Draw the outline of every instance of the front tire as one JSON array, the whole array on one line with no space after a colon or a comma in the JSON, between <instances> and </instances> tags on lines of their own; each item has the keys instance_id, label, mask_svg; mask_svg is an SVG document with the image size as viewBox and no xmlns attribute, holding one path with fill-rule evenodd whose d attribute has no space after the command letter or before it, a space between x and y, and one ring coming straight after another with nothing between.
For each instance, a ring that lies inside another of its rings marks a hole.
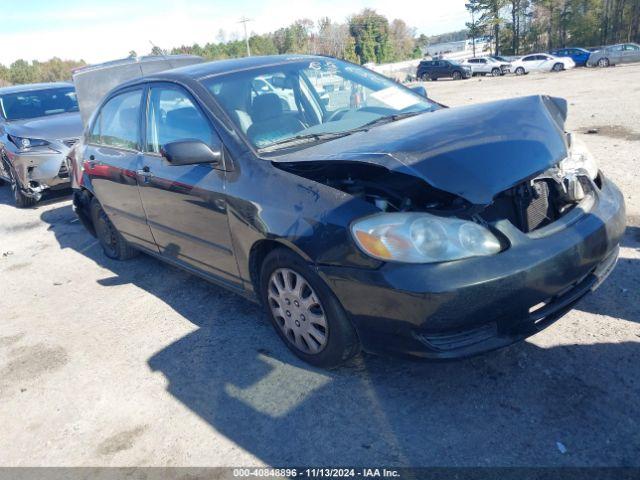
<instances>
[{"instance_id":1,"label":"front tire","mask_svg":"<svg viewBox=\"0 0 640 480\"><path fill-rule=\"evenodd\" d=\"M21 187L14 171L13 172L13 167L10 167L9 173L10 177L10 183L14 200L14 203L17 208L28 208L32 207L39 201L35 198L25 195L22 191Z\"/></svg>"},{"instance_id":2,"label":"front tire","mask_svg":"<svg viewBox=\"0 0 640 480\"><path fill-rule=\"evenodd\" d=\"M136 256L139 252L128 243L112 223L96 198L94 197L91 202L90 208L91 212L91 217L98 240L102 247L103 251L107 257L117 260L127 260Z\"/></svg>"},{"instance_id":3,"label":"front tire","mask_svg":"<svg viewBox=\"0 0 640 480\"><path fill-rule=\"evenodd\" d=\"M561 63L557 63L552 67L552 71L555 72L560 72L564 70L564 65Z\"/></svg>"},{"instance_id":4,"label":"front tire","mask_svg":"<svg viewBox=\"0 0 640 480\"><path fill-rule=\"evenodd\" d=\"M462 75L461 72L457 71L454 71L452 75L453 80L460 80L462 79Z\"/></svg>"},{"instance_id":5,"label":"front tire","mask_svg":"<svg viewBox=\"0 0 640 480\"><path fill-rule=\"evenodd\" d=\"M497 68L493 68L491 74L493 77L497 77L501 75L502 74L501 69Z\"/></svg>"},{"instance_id":6,"label":"front tire","mask_svg":"<svg viewBox=\"0 0 640 480\"><path fill-rule=\"evenodd\" d=\"M360 350L360 345L355 331L344 310L333 293L320 277L298 256L285 248L279 248L269 253L262 264L260 279L260 291L261 299L267 310L274 328L290 350L301 359L312 365L323 368L337 367L356 355Z\"/></svg>"},{"instance_id":7,"label":"front tire","mask_svg":"<svg viewBox=\"0 0 640 480\"><path fill-rule=\"evenodd\" d=\"M607 58L601 58L600 60L599 58L597 65L601 68L606 68L610 66L610 60Z\"/></svg>"},{"instance_id":8,"label":"front tire","mask_svg":"<svg viewBox=\"0 0 640 480\"><path fill-rule=\"evenodd\" d=\"M515 70L515 74L518 76L521 76L525 74L526 73L523 67L519 67Z\"/></svg>"}]
</instances>

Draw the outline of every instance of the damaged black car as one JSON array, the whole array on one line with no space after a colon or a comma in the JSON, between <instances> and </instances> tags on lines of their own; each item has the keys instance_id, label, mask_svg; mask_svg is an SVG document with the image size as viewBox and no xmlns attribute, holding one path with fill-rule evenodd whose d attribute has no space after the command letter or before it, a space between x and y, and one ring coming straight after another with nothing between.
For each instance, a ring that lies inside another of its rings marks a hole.
<instances>
[{"instance_id":1,"label":"damaged black car","mask_svg":"<svg viewBox=\"0 0 640 480\"><path fill-rule=\"evenodd\" d=\"M132 80L109 93L94 113L82 141L73 151L74 207L82 222L99 240L107 257L124 260L142 251L226 287L264 305L278 334L293 352L311 364L324 367L339 365L362 350L441 359L464 357L506 346L540 331L570 310L581 297L596 288L614 268L625 226L624 200L618 188L602 174L590 152L564 129L568 104L559 98L532 96L450 109L365 68L330 58L311 56L275 56L228 60L185 67Z\"/></svg>"}]
</instances>

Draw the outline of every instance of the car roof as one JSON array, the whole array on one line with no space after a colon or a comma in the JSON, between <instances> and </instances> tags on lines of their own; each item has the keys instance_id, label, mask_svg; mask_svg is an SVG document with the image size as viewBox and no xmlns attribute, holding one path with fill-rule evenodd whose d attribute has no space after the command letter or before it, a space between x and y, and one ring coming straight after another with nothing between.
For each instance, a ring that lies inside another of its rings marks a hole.
<instances>
[{"instance_id":1,"label":"car roof","mask_svg":"<svg viewBox=\"0 0 640 480\"><path fill-rule=\"evenodd\" d=\"M158 76L185 77L193 79L200 79L221 74L251 69L268 67L303 61L311 61L334 60L334 58L330 57L315 55L280 55L258 56L246 57L213 61L209 62L181 67L163 72Z\"/></svg>"},{"instance_id":2,"label":"car roof","mask_svg":"<svg viewBox=\"0 0 640 480\"><path fill-rule=\"evenodd\" d=\"M115 92L127 87L137 85L152 81L174 80L185 82L203 79L217 75L230 73L254 69L296 63L303 61L310 61L337 60L332 57L317 55L290 55L274 55L266 56L246 57L231 59L219 60L180 67L151 74L136 78L123 83L114 88L111 93Z\"/></svg>"},{"instance_id":3,"label":"car roof","mask_svg":"<svg viewBox=\"0 0 640 480\"><path fill-rule=\"evenodd\" d=\"M42 90L54 88L69 87L74 87L73 83L67 82L50 82L46 83L41 83L23 84L0 88L0 95L5 94L21 93L24 92Z\"/></svg>"}]
</instances>

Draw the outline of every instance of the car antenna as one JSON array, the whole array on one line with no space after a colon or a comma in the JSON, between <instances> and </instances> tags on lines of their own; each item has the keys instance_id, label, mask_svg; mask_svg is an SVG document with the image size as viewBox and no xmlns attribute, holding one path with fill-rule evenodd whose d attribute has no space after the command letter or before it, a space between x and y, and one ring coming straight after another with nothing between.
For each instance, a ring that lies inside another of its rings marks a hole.
<instances>
[{"instance_id":1,"label":"car antenna","mask_svg":"<svg viewBox=\"0 0 640 480\"><path fill-rule=\"evenodd\" d=\"M168 61L172 67L171 62L170 60L163 49L159 48L158 46L154 44L152 40L149 40L149 42L153 48L160 52L160 57L161 55L164 59Z\"/></svg>"}]
</instances>

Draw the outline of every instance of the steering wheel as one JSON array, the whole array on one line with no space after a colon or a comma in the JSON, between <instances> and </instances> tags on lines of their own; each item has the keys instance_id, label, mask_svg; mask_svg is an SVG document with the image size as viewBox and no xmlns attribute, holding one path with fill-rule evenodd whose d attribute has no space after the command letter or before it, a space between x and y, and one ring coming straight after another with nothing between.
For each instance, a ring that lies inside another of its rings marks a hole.
<instances>
[{"instance_id":1,"label":"steering wheel","mask_svg":"<svg viewBox=\"0 0 640 480\"><path fill-rule=\"evenodd\" d=\"M330 122L340 120L344 115L350 111L350 109L348 108L339 108L333 112L326 118L325 122Z\"/></svg>"}]
</instances>

